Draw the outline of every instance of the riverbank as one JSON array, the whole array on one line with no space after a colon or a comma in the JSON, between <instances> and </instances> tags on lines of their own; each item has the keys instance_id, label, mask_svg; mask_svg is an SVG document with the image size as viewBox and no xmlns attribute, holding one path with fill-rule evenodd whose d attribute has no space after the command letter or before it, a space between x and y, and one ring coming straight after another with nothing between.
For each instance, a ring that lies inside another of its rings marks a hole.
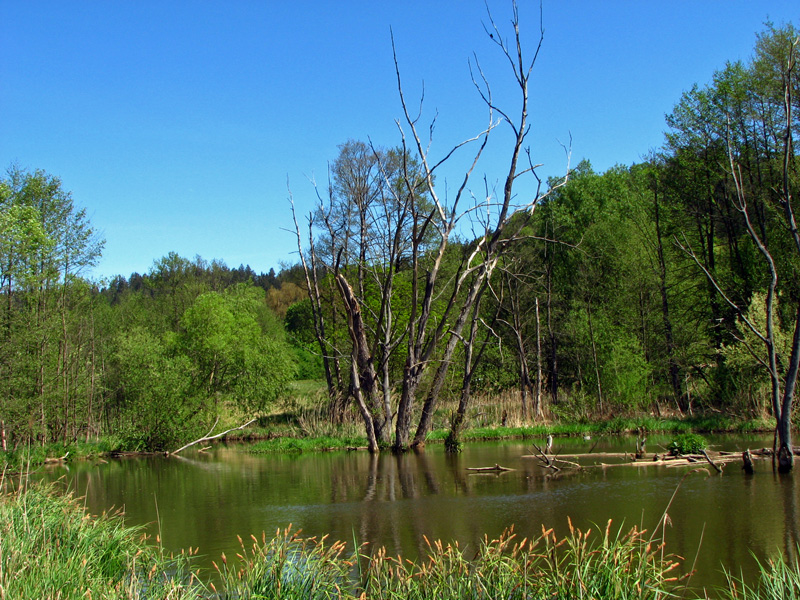
<instances>
[{"instance_id":1,"label":"riverbank","mask_svg":"<svg viewBox=\"0 0 800 600\"><path fill-rule=\"evenodd\" d=\"M511 530L467 553L458 547L437 541L429 542L427 557L412 562L387 555L384 549L354 551L341 542L302 537L288 528L274 535L242 539L238 556L221 556L216 562L217 572L192 572L192 550L176 556L165 555L158 542L144 538L140 529L126 527L119 515L86 516L80 501L41 485L0 495L0 598L116 599L187 600L278 598L393 599L506 598L600 598L655 600L683 594L691 579L675 577L680 559L671 555L654 535L637 529L623 530L611 524L585 532L572 527L563 539L546 529L537 539L518 539ZM732 576L727 588L708 591L703 597L721 599L792 598L800 591L800 564L777 561L762 565L760 580L751 587ZM699 594L688 590L684 597L699 598Z\"/></svg>"},{"instance_id":2,"label":"riverbank","mask_svg":"<svg viewBox=\"0 0 800 600\"><path fill-rule=\"evenodd\" d=\"M555 422L510 426L499 424L480 425L465 429L461 435L462 442L499 441L506 440L545 440L549 434L556 438L593 438L607 436L649 434L670 434L755 433L772 431L774 425L765 420L744 420L721 415L680 418L657 418L649 416L633 417L615 417L608 420L572 422ZM342 426L342 435L327 431L321 435L315 435L313 429L307 426L305 431L287 429L276 435L276 429L262 428L263 436L259 436L258 429L228 437L228 441L249 441L248 450L255 453L347 450L366 447L366 437L355 433L353 426ZM448 428L441 428L431 431L426 440L427 444L444 443L449 433Z\"/></svg>"},{"instance_id":3,"label":"riverbank","mask_svg":"<svg viewBox=\"0 0 800 600\"><path fill-rule=\"evenodd\" d=\"M461 437L463 442L514 440L544 440L549 434L555 438L580 437L594 438L604 436L649 434L722 433L746 433L771 432L774 426L770 421L762 419L742 419L726 415L714 414L704 416L659 418L647 415L623 417L619 416L602 420L558 421L529 424L502 425L500 421L474 419L474 424L463 431ZM295 408L295 410L279 412L260 419L252 426L232 432L216 441L223 442L246 443L248 451L254 453L292 453L362 449L366 447L366 439L357 420L335 425L327 421L319 408ZM123 440L113 437L106 437L93 442L61 443L19 448L5 452L0 451L0 471L21 471L51 463L63 463L75 460L101 460L133 449L126 448ZM444 443L450 430L443 427L433 430L425 442L431 444Z\"/></svg>"}]
</instances>

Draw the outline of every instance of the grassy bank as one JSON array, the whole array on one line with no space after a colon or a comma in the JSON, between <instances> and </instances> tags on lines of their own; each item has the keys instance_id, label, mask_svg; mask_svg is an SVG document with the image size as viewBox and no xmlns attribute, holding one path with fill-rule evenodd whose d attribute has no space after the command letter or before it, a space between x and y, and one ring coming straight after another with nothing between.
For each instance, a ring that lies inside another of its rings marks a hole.
<instances>
[{"instance_id":1,"label":"grassy bank","mask_svg":"<svg viewBox=\"0 0 800 600\"><path fill-rule=\"evenodd\" d=\"M187 571L188 559L168 557L146 540L138 529L126 527L118 516L87 517L79 503L74 498L55 494L52 489L37 486L22 492L5 493L0 498L0 600L42 599L164 599L189 600L201 597L202 588Z\"/></svg>"},{"instance_id":2,"label":"grassy bank","mask_svg":"<svg viewBox=\"0 0 800 600\"><path fill-rule=\"evenodd\" d=\"M0 495L0 600L25 599L227 600L286 599L388 600L413 599L575 599L658 600L674 597L697 598L700 594L687 590L685 578L676 577L678 562L651 533L634 529L624 532L609 525L588 531L573 529L560 540L548 529L535 539L519 539L512 531L469 549L436 541L429 544L426 558L413 562L387 555L382 548L368 554L364 546L354 553L341 542L301 537L288 528L271 537L240 539L241 549L234 558L222 555L216 563L218 573L191 574L189 556L169 557L145 539L138 529L126 527L119 516L86 517L79 502L42 486ZM800 565L796 559L789 562L778 560L761 565L761 579L752 586L731 576L727 588L702 593L706 599L800 598Z\"/></svg>"},{"instance_id":3,"label":"grassy bank","mask_svg":"<svg viewBox=\"0 0 800 600\"><path fill-rule=\"evenodd\" d=\"M657 418L649 416L631 417L615 417L607 420L570 422L557 421L522 425L504 425L500 423L474 424L463 431L460 438L464 442L537 439L542 441L549 435L560 437L631 435L644 431L648 434L725 433L750 433L772 431L773 424L760 420L739 420L725 416L715 415L704 417L676 418ZM304 428L288 428L276 435L273 428L273 438L266 435L252 439L247 451L258 453L270 453L352 449L366 447L366 437L360 432L359 423L355 421L337 428L326 422L317 428L312 420L306 419ZM425 443L431 444L444 443L449 433L449 428L439 428L430 432ZM286 422L291 424L291 419L287 417Z\"/></svg>"}]
</instances>

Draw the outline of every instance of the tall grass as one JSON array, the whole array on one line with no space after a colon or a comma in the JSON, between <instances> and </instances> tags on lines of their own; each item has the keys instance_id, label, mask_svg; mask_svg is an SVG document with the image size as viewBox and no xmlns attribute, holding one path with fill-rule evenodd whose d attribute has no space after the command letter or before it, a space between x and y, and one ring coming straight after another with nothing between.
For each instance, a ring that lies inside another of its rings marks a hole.
<instances>
[{"instance_id":1,"label":"tall grass","mask_svg":"<svg viewBox=\"0 0 800 600\"><path fill-rule=\"evenodd\" d=\"M88 516L74 498L57 494L49 487L35 486L20 492L11 492L0 495L0 600L37 599L72 600L91 598L97 599L188 600L200 597L197 583L186 569L186 561L182 556L175 559L164 555L144 538L139 530L125 527L120 517L105 515L94 518Z\"/></svg>"},{"instance_id":2,"label":"tall grass","mask_svg":"<svg viewBox=\"0 0 800 600\"><path fill-rule=\"evenodd\" d=\"M552 530L544 530L540 538L518 540L511 529L493 541L486 538L471 558L458 544L444 545L440 542L429 543L428 558L418 564L387 556L382 549L369 558L362 575L364 592L367 598L378 598L388 600L437 598L442 600L503 598L508 600L547 599L575 599L656 600L671 597L678 580L671 574L679 563L663 553L663 547L652 542L643 531L634 528L624 535L620 530L614 533L609 522L606 529L593 537L592 530L584 532L570 526L570 532L564 539L558 540Z\"/></svg>"},{"instance_id":3,"label":"tall grass","mask_svg":"<svg viewBox=\"0 0 800 600\"><path fill-rule=\"evenodd\" d=\"M613 533L610 524L596 535L570 527L570 535L559 541L552 530L543 530L540 538L518 540L512 529L495 539L485 539L476 550L468 551L457 544L444 544L440 541L429 542L427 557L417 562L387 555L384 547L368 555L363 547L355 554L345 554L342 542L328 543L326 539L303 538L289 529L279 531L273 539L252 537L246 545L240 538L241 551L233 561L224 556L221 564L216 565L224 589L218 596L226 600L287 599L386 600L571 599L658 600L670 597L678 581L671 574L678 564L640 530Z\"/></svg>"},{"instance_id":4,"label":"tall grass","mask_svg":"<svg viewBox=\"0 0 800 600\"><path fill-rule=\"evenodd\" d=\"M301 538L298 532L293 532L290 526L269 539L263 533L260 540L253 535L247 545L240 537L241 552L237 554L235 562L222 555L221 564L214 563L222 582L223 590L218 592L220 598L226 600L262 600L269 599L302 600L344 599L353 597L348 590L353 562L343 555L345 545L341 542L327 543L326 538Z\"/></svg>"},{"instance_id":5,"label":"tall grass","mask_svg":"<svg viewBox=\"0 0 800 600\"><path fill-rule=\"evenodd\" d=\"M796 547L794 556L788 560L777 558L769 559L766 563L758 560L759 579L756 585L752 587L740 577L733 576L730 572L726 572L727 584L727 589L722 590L720 597L725 600L759 600L763 599L778 600L800 600L800 547Z\"/></svg>"}]
</instances>

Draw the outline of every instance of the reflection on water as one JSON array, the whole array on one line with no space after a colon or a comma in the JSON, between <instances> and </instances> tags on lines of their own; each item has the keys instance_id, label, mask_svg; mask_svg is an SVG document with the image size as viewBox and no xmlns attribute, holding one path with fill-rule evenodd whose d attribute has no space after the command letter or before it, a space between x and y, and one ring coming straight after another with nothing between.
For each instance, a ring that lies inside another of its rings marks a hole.
<instances>
[{"instance_id":1,"label":"reflection on water","mask_svg":"<svg viewBox=\"0 0 800 600\"><path fill-rule=\"evenodd\" d=\"M690 566L696 557L698 573L692 581L697 585L722 584L721 566L748 574L755 570L751 552L762 558L778 551L795 552L799 540L798 478L774 476L769 462L757 462L755 476L746 476L735 462L728 465L723 477L702 468L682 479L687 469L656 466L646 468L593 466L607 459L597 457L584 462L592 467L577 473L554 478L533 459L523 457L532 450L523 443L469 445L460 455L446 455L441 447L431 447L420 453L369 455L363 452L265 456L247 454L242 447L218 447L210 453L190 453L181 459L155 457L114 460L98 465L79 463L49 470L47 479L62 479L77 494L86 497L86 506L96 514L114 507L123 509L129 524L145 524L151 533L159 533L167 549L198 548L208 564L222 552L235 553L238 547L237 535L271 533L290 524L309 535L329 534L336 539L386 546L389 552L414 558L425 551L427 539L457 540L462 544L475 545L487 534L491 539L512 525L521 536L539 536L543 525L564 534L568 515L577 527L603 526L611 518L618 526L654 529L677 487L665 533L668 550L684 557ZM556 452L573 453L594 448L594 452L633 451L634 439L613 439L594 442L557 440ZM768 446L769 439L717 438L714 443L727 449ZM498 464L515 469L504 473L470 473L467 468ZM655 451L659 440L651 440L647 445Z\"/></svg>"}]
</instances>

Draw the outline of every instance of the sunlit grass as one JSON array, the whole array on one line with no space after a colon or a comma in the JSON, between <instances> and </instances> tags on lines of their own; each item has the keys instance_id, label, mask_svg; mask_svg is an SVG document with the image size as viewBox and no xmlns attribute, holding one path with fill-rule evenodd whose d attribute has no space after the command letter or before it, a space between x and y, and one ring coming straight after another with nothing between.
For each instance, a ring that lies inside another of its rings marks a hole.
<instances>
[{"instance_id":1,"label":"sunlit grass","mask_svg":"<svg viewBox=\"0 0 800 600\"><path fill-rule=\"evenodd\" d=\"M36 467L43 464L48 459L61 459L65 462L98 458L119 449L120 445L119 439L115 437L106 437L96 441L67 443L63 442L31 446L25 445L4 452L0 449L0 470L13 471Z\"/></svg>"},{"instance_id":2,"label":"sunlit grass","mask_svg":"<svg viewBox=\"0 0 800 600\"><path fill-rule=\"evenodd\" d=\"M639 600L668 598L680 584L674 572L680 564L664 553L661 545L652 541L642 530L632 529L626 534L612 530L610 521L604 531L582 531L571 526L568 536L559 540L551 530L544 530L538 539L520 539L510 530L494 540L485 539L478 549L469 551L454 544L445 545L438 541L429 543L427 557L418 563L388 556L382 549L367 558L362 571L363 589L367 598L398 599L482 599L491 598L518 599L635 599Z\"/></svg>"},{"instance_id":3,"label":"sunlit grass","mask_svg":"<svg viewBox=\"0 0 800 600\"><path fill-rule=\"evenodd\" d=\"M186 559L165 556L158 548L148 543L140 530L126 527L119 516L103 515L94 519L86 514L73 497L56 494L51 488L35 486L22 492L11 492L0 495L0 599L53 599L64 600L93 598L98 599L167 599L186 600L199 598L199 586L186 569Z\"/></svg>"},{"instance_id":4,"label":"sunlit grass","mask_svg":"<svg viewBox=\"0 0 800 600\"><path fill-rule=\"evenodd\" d=\"M317 436L313 437L281 437L255 442L246 447L248 452L257 453L297 453L311 451L334 450L345 450L366 447L367 442L364 436L355 436L351 437L341 436Z\"/></svg>"},{"instance_id":5,"label":"sunlit grass","mask_svg":"<svg viewBox=\"0 0 800 600\"><path fill-rule=\"evenodd\" d=\"M763 599L786 600L800 600L800 547L795 547L793 557L788 560L777 558L770 559L766 562L758 561L759 579L755 585L751 586L740 577L734 576L731 572L726 572L727 588L720 591L720 598L724 600L759 600Z\"/></svg>"},{"instance_id":6,"label":"sunlit grass","mask_svg":"<svg viewBox=\"0 0 800 600\"><path fill-rule=\"evenodd\" d=\"M326 538L303 538L289 527L270 538L263 534L260 539L253 536L246 542L239 537L241 550L231 561L223 554L219 563L213 563L221 579L220 598L243 600L282 599L289 600L313 600L354 598L348 587L353 584L350 575L354 563L352 558L345 555L345 544L341 542L328 543Z\"/></svg>"}]
</instances>

